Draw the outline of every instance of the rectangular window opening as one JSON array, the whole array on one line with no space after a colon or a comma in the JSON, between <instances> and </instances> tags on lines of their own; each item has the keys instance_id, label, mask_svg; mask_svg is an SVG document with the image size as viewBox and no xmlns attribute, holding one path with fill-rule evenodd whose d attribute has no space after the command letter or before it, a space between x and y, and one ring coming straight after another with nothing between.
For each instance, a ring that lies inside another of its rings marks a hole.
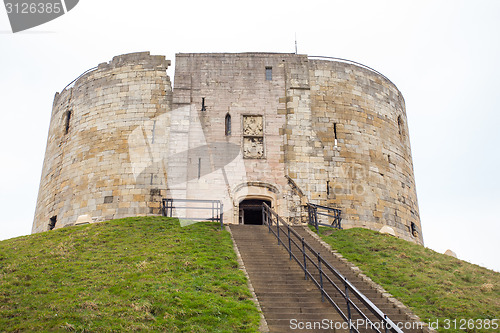
<instances>
[{"instance_id":1,"label":"rectangular window opening","mask_svg":"<svg viewBox=\"0 0 500 333\"><path fill-rule=\"evenodd\" d=\"M265 70L265 76L267 81L271 81L272 79L272 67L266 67Z\"/></svg>"}]
</instances>

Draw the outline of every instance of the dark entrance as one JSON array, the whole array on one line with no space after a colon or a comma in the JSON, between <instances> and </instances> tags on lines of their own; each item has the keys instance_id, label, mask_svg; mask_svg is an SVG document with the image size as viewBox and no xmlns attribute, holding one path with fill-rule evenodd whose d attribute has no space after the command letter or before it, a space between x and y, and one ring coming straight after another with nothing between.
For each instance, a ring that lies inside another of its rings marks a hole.
<instances>
[{"instance_id":1,"label":"dark entrance","mask_svg":"<svg viewBox=\"0 0 500 333\"><path fill-rule=\"evenodd\" d=\"M250 199L248 200L243 200L239 205L239 223L244 224L261 225L263 224L262 215L262 204L265 203L271 207L271 202L267 200Z\"/></svg>"}]
</instances>

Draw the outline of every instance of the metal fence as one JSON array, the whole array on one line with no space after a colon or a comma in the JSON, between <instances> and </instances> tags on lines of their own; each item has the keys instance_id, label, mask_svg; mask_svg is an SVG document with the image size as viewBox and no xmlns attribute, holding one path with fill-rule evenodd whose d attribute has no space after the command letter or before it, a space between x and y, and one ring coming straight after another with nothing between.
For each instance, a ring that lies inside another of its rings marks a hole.
<instances>
[{"instance_id":1,"label":"metal fence","mask_svg":"<svg viewBox=\"0 0 500 333\"><path fill-rule=\"evenodd\" d=\"M319 226L325 226L340 229L342 229L341 222L341 210L324 206L309 203L307 204L308 212L308 223L316 228L317 233L319 234Z\"/></svg>"},{"instance_id":2,"label":"metal fence","mask_svg":"<svg viewBox=\"0 0 500 333\"><path fill-rule=\"evenodd\" d=\"M175 217L181 219L186 219L196 221L208 221L219 222L223 230L223 203L219 200L208 200L186 199L182 199L164 198L162 201L162 216Z\"/></svg>"},{"instance_id":3,"label":"metal fence","mask_svg":"<svg viewBox=\"0 0 500 333\"><path fill-rule=\"evenodd\" d=\"M319 252L315 251L296 231L283 221L283 219L266 204L264 203L262 208L262 212L264 224L268 226L269 230L277 239L279 245L283 245L288 252L291 260L294 259L304 272L305 280L310 279L317 287L321 291L322 301L327 300L347 323L350 332L360 332L359 327L359 321L362 320L365 324L362 331L366 329L380 333L387 332L403 333L403 331L341 274L324 259Z\"/></svg>"}]
</instances>

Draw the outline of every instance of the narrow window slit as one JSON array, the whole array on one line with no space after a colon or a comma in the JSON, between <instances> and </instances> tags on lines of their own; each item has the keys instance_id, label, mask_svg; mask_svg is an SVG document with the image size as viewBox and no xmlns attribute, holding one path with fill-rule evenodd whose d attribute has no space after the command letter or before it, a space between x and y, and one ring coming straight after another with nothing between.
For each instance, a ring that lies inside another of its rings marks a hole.
<instances>
[{"instance_id":1,"label":"narrow window slit","mask_svg":"<svg viewBox=\"0 0 500 333\"><path fill-rule=\"evenodd\" d=\"M228 113L225 118L225 136L230 136L231 134L231 117L229 113Z\"/></svg>"},{"instance_id":2,"label":"narrow window slit","mask_svg":"<svg viewBox=\"0 0 500 333\"><path fill-rule=\"evenodd\" d=\"M199 158L198 161L198 179L200 179L201 175L201 158Z\"/></svg>"},{"instance_id":3,"label":"narrow window slit","mask_svg":"<svg viewBox=\"0 0 500 333\"><path fill-rule=\"evenodd\" d=\"M206 97L202 97L202 104L201 111L206 111L205 98Z\"/></svg>"},{"instance_id":4,"label":"narrow window slit","mask_svg":"<svg viewBox=\"0 0 500 333\"><path fill-rule=\"evenodd\" d=\"M338 141L337 138L338 140L337 133L337 123L334 123L334 146L337 146Z\"/></svg>"},{"instance_id":5,"label":"narrow window slit","mask_svg":"<svg viewBox=\"0 0 500 333\"><path fill-rule=\"evenodd\" d=\"M411 232L414 237L417 237L418 235L418 230L415 223L413 222L411 222Z\"/></svg>"},{"instance_id":6,"label":"narrow window slit","mask_svg":"<svg viewBox=\"0 0 500 333\"><path fill-rule=\"evenodd\" d=\"M399 115L397 119L398 124L399 134L402 137L400 138L404 138L405 135L404 122L401 115Z\"/></svg>"},{"instance_id":7,"label":"narrow window slit","mask_svg":"<svg viewBox=\"0 0 500 333\"><path fill-rule=\"evenodd\" d=\"M57 216L54 216L50 218L49 225L49 230L53 230L54 229L57 222Z\"/></svg>"},{"instance_id":8,"label":"narrow window slit","mask_svg":"<svg viewBox=\"0 0 500 333\"><path fill-rule=\"evenodd\" d=\"M66 113L65 122L65 134L68 134L70 126L70 122L72 113L71 111L67 111Z\"/></svg>"},{"instance_id":9,"label":"narrow window slit","mask_svg":"<svg viewBox=\"0 0 500 333\"><path fill-rule=\"evenodd\" d=\"M153 123L152 136L152 144L154 144L155 138L156 121L155 119Z\"/></svg>"}]
</instances>

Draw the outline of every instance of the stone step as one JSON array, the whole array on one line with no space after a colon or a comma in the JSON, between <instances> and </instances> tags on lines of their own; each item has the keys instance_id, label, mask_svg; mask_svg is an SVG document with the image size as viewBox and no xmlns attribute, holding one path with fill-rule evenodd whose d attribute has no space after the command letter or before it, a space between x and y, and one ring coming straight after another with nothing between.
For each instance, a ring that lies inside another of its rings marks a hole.
<instances>
[{"instance_id":1,"label":"stone step","mask_svg":"<svg viewBox=\"0 0 500 333\"><path fill-rule=\"evenodd\" d=\"M349 282L353 284L358 290L366 296L382 311L387 314L391 320L406 322L406 315L400 314L400 310L396 307L378 292L369 284L360 278L357 274L353 273L350 267L345 262L340 260L335 256L316 239L310 235L304 227L294 227L294 231L295 229L313 249L322 253L323 258L329 262L335 269L347 278ZM408 332L422 332L421 328L414 330L408 330ZM359 306L361 310L365 310L367 308L361 304ZM339 296L335 296L333 300L339 300ZM333 281L337 283L338 279Z\"/></svg>"},{"instance_id":2,"label":"stone step","mask_svg":"<svg viewBox=\"0 0 500 333\"><path fill-rule=\"evenodd\" d=\"M320 321L324 319L335 321L342 321L342 317L339 314L331 312L319 312L305 313L289 312L281 311L283 312L275 311L268 311L265 318L270 320L277 319L288 319L307 320L311 320Z\"/></svg>"},{"instance_id":3,"label":"stone step","mask_svg":"<svg viewBox=\"0 0 500 333\"><path fill-rule=\"evenodd\" d=\"M274 292L278 291L283 292L290 292L295 290L300 286L296 284L278 283L273 283L263 284L259 283L254 285L254 287L258 286L261 291L265 291ZM344 299L344 297L337 292L333 292L332 290L325 290L332 299ZM382 298L374 291L367 291L364 295L369 299L376 298ZM309 292L314 290L320 292L322 291L312 284L304 289ZM357 302L357 298L350 297L355 302Z\"/></svg>"},{"instance_id":4,"label":"stone step","mask_svg":"<svg viewBox=\"0 0 500 333\"><path fill-rule=\"evenodd\" d=\"M284 304L280 307L264 308L270 312L279 313L287 313L300 314L317 313L328 314L337 313L332 307L325 303L323 307L317 307L317 303L310 302L308 303L303 303L301 307L290 307Z\"/></svg>"},{"instance_id":5,"label":"stone step","mask_svg":"<svg viewBox=\"0 0 500 333\"><path fill-rule=\"evenodd\" d=\"M328 330L328 332L346 332L350 331L341 328L342 318L328 301L321 302L321 293L310 279L305 280L304 272L295 259L290 260L290 255L283 245L279 245L274 235L269 233L267 227L261 226L243 226L239 225L230 227L237 246L268 325L270 332L325 332L325 330L311 329L300 329L292 330L290 326L290 320L295 320L302 323L327 321L331 320L340 330ZM318 241L305 232L304 239L314 248L324 254L324 258L353 284L386 314L393 320L406 320L406 316L402 314L378 292L365 282L360 279L347 265L330 254ZM325 277L325 289L344 312L347 313L344 299L333 286L327 286ZM331 273L327 273L336 284L343 290L343 282ZM353 300L363 312L367 308L357 300ZM319 280L319 274L313 270L313 277ZM368 317L375 321L375 316L367 311ZM352 314L355 319L361 317L353 310ZM292 252L300 259L298 249ZM313 263L307 262L308 268L314 268Z\"/></svg>"}]
</instances>

